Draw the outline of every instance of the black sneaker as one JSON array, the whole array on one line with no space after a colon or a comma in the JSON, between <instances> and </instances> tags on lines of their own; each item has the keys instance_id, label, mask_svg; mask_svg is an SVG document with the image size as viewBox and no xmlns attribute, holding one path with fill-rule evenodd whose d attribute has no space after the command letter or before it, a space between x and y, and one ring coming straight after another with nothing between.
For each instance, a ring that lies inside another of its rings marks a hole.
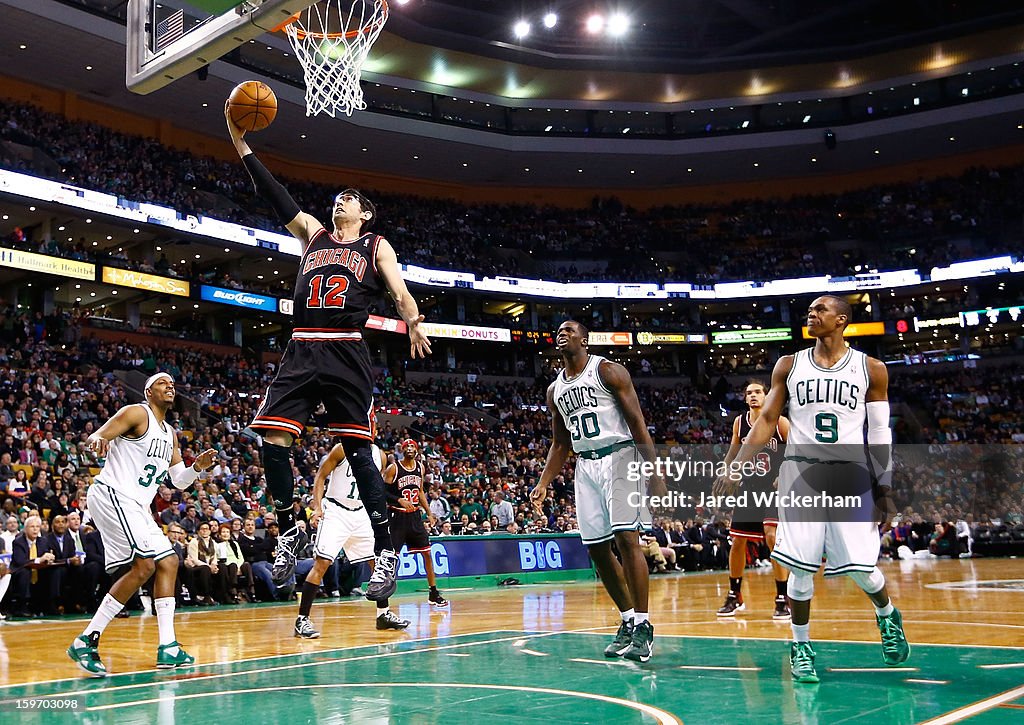
<instances>
[{"instance_id":1,"label":"black sneaker","mask_svg":"<svg viewBox=\"0 0 1024 725\"><path fill-rule=\"evenodd\" d=\"M738 596L730 591L724 604L717 612L717 616L722 617L733 617L738 612L745 610L745 605L743 601L742 596Z\"/></svg>"},{"instance_id":2,"label":"black sneaker","mask_svg":"<svg viewBox=\"0 0 1024 725\"><path fill-rule=\"evenodd\" d=\"M279 537L277 543L277 554L272 565L272 580L275 586L283 586L294 574L297 553L307 545L308 541L305 532L294 526Z\"/></svg>"},{"instance_id":3,"label":"black sneaker","mask_svg":"<svg viewBox=\"0 0 1024 725\"><path fill-rule=\"evenodd\" d=\"M389 609L377 617L376 622L376 630L402 630L407 628L411 622L403 619L396 615Z\"/></svg>"},{"instance_id":4,"label":"black sneaker","mask_svg":"<svg viewBox=\"0 0 1024 725\"><path fill-rule=\"evenodd\" d=\"M398 558L394 550L384 549L376 558L373 573L369 580L365 597L373 601L384 601L394 594L397 588L396 571Z\"/></svg>"},{"instance_id":5,"label":"black sneaker","mask_svg":"<svg viewBox=\"0 0 1024 725\"><path fill-rule=\"evenodd\" d=\"M791 620L791 613L787 597L783 596L778 596L775 600L775 608L772 616L773 620L782 621Z\"/></svg>"},{"instance_id":6,"label":"black sneaker","mask_svg":"<svg viewBox=\"0 0 1024 725\"><path fill-rule=\"evenodd\" d=\"M620 657L629 649L632 643L632 638L634 626L632 619L622 621L613 641L604 649L604 655L609 658Z\"/></svg>"},{"instance_id":7,"label":"black sneaker","mask_svg":"<svg viewBox=\"0 0 1024 725\"><path fill-rule=\"evenodd\" d=\"M320 637L320 632L316 630L308 616L303 616L299 615L295 621L294 628L294 636L301 638L314 639Z\"/></svg>"},{"instance_id":8,"label":"black sneaker","mask_svg":"<svg viewBox=\"0 0 1024 725\"><path fill-rule=\"evenodd\" d=\"M430 605L440 608L448 607L450 602L442 596L438 590L432 589L428 597L428 601Z\"/></svg>"},{"instance_id":9,"label":"black sneaker","mask_svg":"<svg viewBox=\"0 0 1024 725\"><path fill-rule=\"evenodd\" d=\"M637 624L633 628L632 637L630 647L624 652L623 656L627 659L639 662L647 662L653 654L653 626L648 620Z\"/></svg>"}]
</instances>

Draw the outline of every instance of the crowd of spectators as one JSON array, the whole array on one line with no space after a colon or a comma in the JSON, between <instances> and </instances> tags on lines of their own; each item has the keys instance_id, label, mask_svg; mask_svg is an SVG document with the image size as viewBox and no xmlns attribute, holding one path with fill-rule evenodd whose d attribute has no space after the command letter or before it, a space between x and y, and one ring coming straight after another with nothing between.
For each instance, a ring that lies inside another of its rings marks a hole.
<instances>
[{"instance_id":1,"label":"crowd of spectators","mask_svg":"<svg viewBox=\"0 0 1024 725\"><path fill-rule=\"evenodd\" d=\"M787 200L740 200L726 204L668 206L639 212L614 199L597 199L585 210L508 204L471 204L368 190L381 213L381 226L406 263L486 274L553 277L569 281L606 280L715 282L829 274L841 276L874 269L923 268L990 253L1020 251L1017 232L1024 205L1024 166L1000 169L972 168L959 176L873 186L840 194L795 197ZM88 122L73 121L26 104L0 100L0 166L52 177L134 200L167 204L189 214L200 214L268 229L281 230L261 200L254 198L251 182L241 164L200 156ZM301 207L326 219L335 188L301 180L283 179ZM11 153L4 142L42 151L45 165L35 155ZM75 254L91 253L74 245ZM188 277L188 268L175 271Z\"/></svg>"}]
</instances>

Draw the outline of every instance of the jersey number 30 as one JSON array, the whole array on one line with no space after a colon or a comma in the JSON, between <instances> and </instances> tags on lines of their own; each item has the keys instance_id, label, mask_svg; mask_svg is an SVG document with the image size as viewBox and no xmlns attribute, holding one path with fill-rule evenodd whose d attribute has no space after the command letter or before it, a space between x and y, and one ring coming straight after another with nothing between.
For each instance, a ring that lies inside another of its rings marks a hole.
<instances>
[{"instance_id":1,"label":"jersey number 30","mask_svg":"<svg viewBox=\"0 0 1024 725\"><path fill-rule=\"evenodd\" d=\"M577 441L583 438L594 438L600 435L600 429L597 415L591 411L578 416L571 416L568 421L572 440Z\"/></svg>"},{"instance_id":2,"label":"jersey number 30","mask_svg":"<svg viewBox=\"0 0 1024 725\"><path fill-rule=\"evenodd\" d=\"M316 275L310 279L310 293L306 303L308 308L318 308L327 307L344 308L346 303L345 293L349 285L349 279L343 275L332 275L325 278L325 275Z\"/></svg>"}]
</instances>

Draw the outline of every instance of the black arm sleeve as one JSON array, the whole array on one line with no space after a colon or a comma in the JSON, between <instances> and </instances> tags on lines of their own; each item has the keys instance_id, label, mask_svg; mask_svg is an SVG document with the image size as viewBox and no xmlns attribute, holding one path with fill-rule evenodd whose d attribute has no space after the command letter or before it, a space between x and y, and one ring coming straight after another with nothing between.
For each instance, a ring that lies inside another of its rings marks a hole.
<instances>
[{"instance_id":1,"label":"black arm sleeve","mask_svg":"<svg viewBox=\"0 0 1024 725\"><path fill-rule=\"evenodd\" d=\"M396 508L401 508L399 505L401 498L398 494L398 489L393 485L385 482L384 490L386 502Z\"/></svg>"},{"instance_id":2,"label":"black arm sleeve","mask_svg":"<svg viewBox=\"0 0 1024 725\"><path fill-rule=\"evenodd\" d=\"M283 224L287 225L301 212L300 208L284 187L279 183L254 154L250 153L242 158L243 163L253 180L256 192L269 203Z\"/></svg>"}]
</instances>

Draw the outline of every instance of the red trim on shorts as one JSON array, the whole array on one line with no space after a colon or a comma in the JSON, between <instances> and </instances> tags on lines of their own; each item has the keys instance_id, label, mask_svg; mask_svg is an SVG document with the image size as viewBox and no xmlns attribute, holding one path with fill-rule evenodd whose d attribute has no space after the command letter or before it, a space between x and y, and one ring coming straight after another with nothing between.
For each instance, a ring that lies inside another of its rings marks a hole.
<instances>
[{"instance_id":1,"label":"red trim on shorts","mask_svg":"<svg viewBox=\"0 0 1024 725\"><path fill-rule=\"evenodd\" d=\"M345 423L329 423L327 427L330 429L349 429L349 428L369 431L370 430L369 426L362 426L357 424Z\"/></svg>"},{"instance_id":2,"label":"red trim on shorts","mask_svg":"<svg viewBox=\"0 0 1024 725\"><path fill-rule=\"evenodd\" d=\"M255 428L281 431L286 432L294 436L298 435L294 429L272 424L262 424L254 421L249 427Z\"/></svg>"},{"instance_id":3,"label":"red trim on shorts","mask_svg":"<svg viewBox=\"0 0 1024 725\"><path fill-rule=\"evenodd\" d=\"M764 540L764 534L757 534L749 532L742 531L738 531L730 528L729 532L730 536L733 536L739 538L743 538L753 540Z\"/></svg>"},{"instance_id":4,"label":"red trim on shorts","mask_svg":"<svg viewBox=\"0 0 1024 725\"><path fill-rule=\"evenodd\" d=\"M407 552L411 554L420 553L426 553L430 551L430 547L425 548L407 549Z\"/></svg>"},{"instance_id":5,"label":"red trim on shorts","mask_svg":"<svg viewBox=\"0 0 1024 725\"><path fill-rule=\"evenodd\" d=\"M373 439L370 435L359 432L347 430L328 428L328 432L344 437L357 438L373 442Z\"/></svg>"},{"instance_id":6,"label":"red trim on shorts","mask_svg":"<svg viewBox=\"0 0 1024 725\"><path fill-rule=\"evenodd\" d=\"M357 328L293 328L293 332L333 332L354 333L361 332L361 330Z\"/></svg>"},{"instance_id":7,"label":"red trim on shorts","mask_svg":"<svg viewBox=\"0 0 1024 725\"><path fill-rule=\"evenodd\" d=\"M284 423L288 423L295 426L300 429L303 428L302 424L297 421L291 419L287 419L282 417L270 416L257 416L254 420L264 420Z\"/></svg>"},{"instance_id":8,"label":"red trim on shorts","mask_svg":"<svg viewBox=\"0 0 1024 725\"><path fill-rule=\"evenodd\" d=\"M780 521L776 518L767 518L763 520L762 525L768 525L777 527Z\"/></svg>"}]
</instances>

